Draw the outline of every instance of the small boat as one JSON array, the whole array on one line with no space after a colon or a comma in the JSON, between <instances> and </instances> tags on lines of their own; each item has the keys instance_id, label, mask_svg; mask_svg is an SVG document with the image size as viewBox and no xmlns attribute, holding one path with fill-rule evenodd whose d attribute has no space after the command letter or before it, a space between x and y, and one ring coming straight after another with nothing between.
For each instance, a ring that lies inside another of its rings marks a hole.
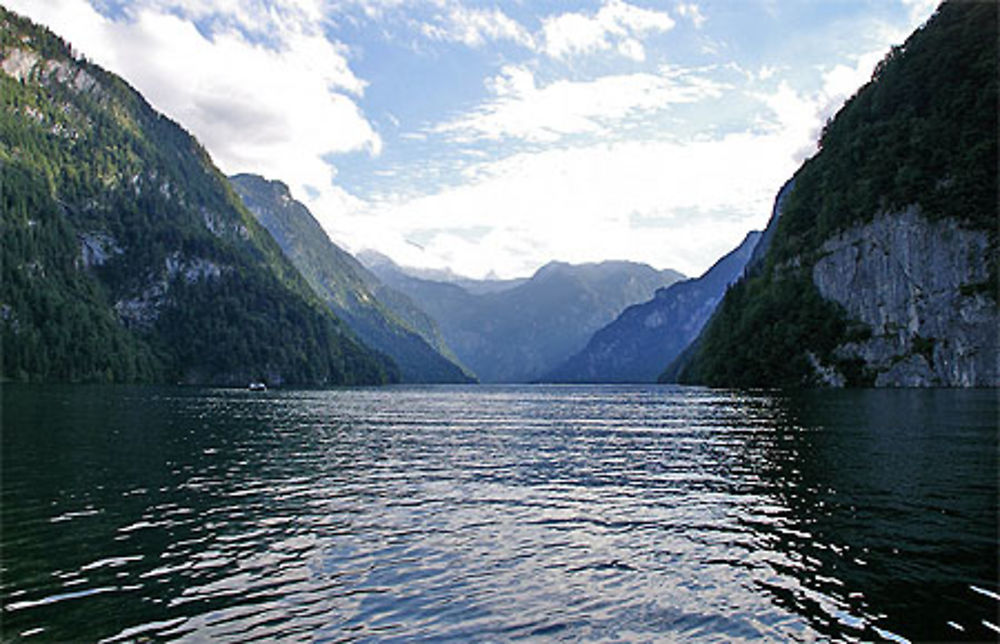
<instances>
[{"instance_id":1,"label":"small boat","mask_svg":"<svg viewBox=\"0 0 1000 644\"><path fill-rule=\"evenodd\" d=\"M263 382L258 381L249 383L248 388L249 391L266 391L268 386Z\"/></svg>"}]
</instances>

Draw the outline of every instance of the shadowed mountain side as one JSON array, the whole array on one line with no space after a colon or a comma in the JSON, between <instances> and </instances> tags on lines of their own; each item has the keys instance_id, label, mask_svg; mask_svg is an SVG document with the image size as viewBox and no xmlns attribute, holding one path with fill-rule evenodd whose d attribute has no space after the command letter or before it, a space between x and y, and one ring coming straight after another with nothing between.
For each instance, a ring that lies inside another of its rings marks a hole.
<instances>
[{"instance_id":1,"label":"shadowed mountain side","mask_svg":"<svg viewBox=\"0 0 1000 644\"><path fill-rule=\"evenodd\" d=\"M385 295L388 290L352 256L332 242L306 207L292 198L285 184L250 174L240 174L229 179L250 211L273 236L286 255L299 270L323 301L346 322L364 343L387 354L397 362L404 382L464 383L472 380L460 367L442 355L379 298L379 292ZM388 294L398 307L408 311L412 304L407 305L405 295ZM415 318L420 316L408 313L406 317Z\"/></svg>"},{"instance_id":2,"label":"shadowed mountain side","mask_svg":"<svg viewBox=\"0 0 1000 644\"><path fill-rule=\"evenodd\" d=\"M408 295L437 320L447 342L462 362L484 382L524 382L536 380L583 346L592 333L612 320L627 306L648 299L659 288L675 283L684 276L672 270L658 271L644 264L621 262L575 265L553 262L541 268L526 282L498 291L473 293L455 284L416 278L394 264L382 262L371 266L383 281Z\"/></svg>"},{"instance_id":3,"label":"shadowed mountain side","mask_svg":"<svg viewBox=\"0 0 1000 644\"><path fill-rule=\"evenodd\" d=\"M595 333L585 348L542 379L551 382L654 382L663 369L698 335L730 284L740 276L761 236L760 232L755 231L748 234L739 246L721 259L699 278L687 280L659 290L652 300L629 307L612 323Z\"/></svg>"}]
</instances>

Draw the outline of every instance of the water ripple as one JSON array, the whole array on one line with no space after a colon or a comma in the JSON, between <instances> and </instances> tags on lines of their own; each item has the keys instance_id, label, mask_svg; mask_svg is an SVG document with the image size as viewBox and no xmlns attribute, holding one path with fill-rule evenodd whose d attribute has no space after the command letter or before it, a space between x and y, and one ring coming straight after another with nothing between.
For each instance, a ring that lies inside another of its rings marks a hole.
<instances>
[{"instance_id":1,"label":"water ripple","mask_svg":"<svg viewBox=\"0 0 1000 644\"><path fill-rule=\"evenodd\" d=\"M828 394L826 398L652 387L403 387L371 390L267 392L123 388L14 389L4 399L2 575L3 639L292 641L533 640L658 641L990 639L996 629L996 507L996 468L995 397L966 392L916 398L901 392Z\"/></svg>"}]
</instances>

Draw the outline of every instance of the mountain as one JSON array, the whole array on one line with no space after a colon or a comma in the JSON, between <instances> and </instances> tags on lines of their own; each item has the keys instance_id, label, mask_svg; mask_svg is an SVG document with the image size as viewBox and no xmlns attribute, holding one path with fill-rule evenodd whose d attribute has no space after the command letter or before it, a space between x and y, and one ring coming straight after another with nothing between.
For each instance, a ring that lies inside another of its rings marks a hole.
<instances>
[{"instance_id":1,"label":"mountain","mask_svg":"<svg viewBox=\"0 0 1000 644\"><path fill-rule=\"evenodd\" d=\"M318 295L355 333L367 345L390 356L399 365L403 382L465 383L472 380L460 367L441 354L402 320L420 315L408 310L405 296L388 294L378 278L364 267L351 255L334 244L306 207L292 198L286 185L277 181L269 181L257 175L241 174L230 178L231 183L249 210L271 234L283 251ZM403 315L397 315L392 308L403 309ZM379 292L388 300L388 304L380 299Z\"/></svg>"},{"instance_id":2,"label":"mountain","mask_svg":"<svg viewBox=\"0 0 1000 644\"><path fill-rule=\"evenodd\" d=\"M761 236L760 232L755 231L748 234L739 246L722 258L699 278L682 281L657 290L652 300L629 307L611 323L595 333L585 348L542 379L553 382L655 382L664 368L695 339L732 282L740 277Z\"/></svg>"},{"instance_id":3,"label":"mountain","mask_svg":"<svg viewBox=\"0 0 1000 644\"><path fill-rule=\"evenodd\" d=\"M0 226L3 263L0 284L0 329L3 379L39 381L155 381L246 385L249 380L264 379L272 383L344 384L381 383L398 377L393 361L361 346L342 322L325 308L265 229L248 213L202 147L178 125L157 112L121 78L73 55L68 45L48 31L0 7Z\"/></svg>"},{"instance_id":4,"label":"mountain","mask_svg":"<svg viewBox=\"0 0 1000 644\"><path fill-rule=\"evenodd\" d=\"M411 276L397 266L385 261L372 265L372 269L384 282L408 295L437 321L447 342L464 365L468 367L484 382L526 382L538 379L581 348L595 331L610 322L627 306L649 299L658 288L672 284L684 277L675 271L658 271L646 265L627 262L573 265L554 261L541 268L528 281L498 290L490 289L474 293L454 283L429 280Z\"/></svg>"},{"instance_id":5,"label":"mountain","mask_svg":"<svg viewBox=\"0 0 1000 644\"><path fill-rule=\"evenodd\" d=\"M390 258L371 249L362 251L358 255L358 260L366 266L374 270L383 267L387 269L394 268L409 276L428 281L443 282L456 285L473 294L479 294L497 292L510 289L526 282L528 278L517 278L505 279L493 277L488 277L484 279L473 279L455 273L449 269L420 268L408 266L399 266Z\"/></svg>"},{"instance_id":6,"label":"mountain","mask_svg":"<svg viewBox=\"0 0 1000 644\"><path fill-rule=\"evenodd\" d=\"M721 386L999 386L998 297L997 86L997 3L947 2L901 46L894 48L876 68L871 78L824 128L819 152L796 172L792 187L775 214L771 243L749 277L732 287L686 360L668 370L682 381Z\"/></svg>"}]
</instances>

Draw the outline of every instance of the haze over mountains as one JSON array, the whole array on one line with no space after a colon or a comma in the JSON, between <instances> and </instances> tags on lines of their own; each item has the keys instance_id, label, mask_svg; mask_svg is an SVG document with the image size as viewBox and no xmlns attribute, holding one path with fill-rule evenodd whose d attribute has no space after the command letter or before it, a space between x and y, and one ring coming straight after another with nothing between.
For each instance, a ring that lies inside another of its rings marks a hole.
<instances>
[{"instance_id":1,"label":"haze over mountains","mask_svg":"<svg viewBox=\"0 0 1000 644\"><path fill-rule=\"evenodd\" d=\"M386 259L368 255L370 269L387 284L406 294L437 320L446 341L462 363L467 366L484 382L529 382L540 378L584 345L594 332L612 320L627 306L649 299L657 289L672 284L684 277L673 270L658 271L644 264L616 261L578 265L553 262L541 268L529 280L490 286L482 284L466 288L451 282L434 281L413 276Z\"/></svg>"},{"instance_id":2,"label":"haze over mountains","mask_svg":"<svg viewBox=\"0 0 1000 644\"><path fill-rule=\"evenodd\" d=\"M371 249L367 249L357 253L357 258L362 264L375 270L383 268L390 270L394 269L402 272L411 277L431 282L439 282L456 285L473 294L491 293L506 290L529 281L527 277L508 278L488 277L481 279L470 278L453 272L449 269L422 268L409 266L403 267L398 266L390 257Z\"/></svg>"}]
</instances>

